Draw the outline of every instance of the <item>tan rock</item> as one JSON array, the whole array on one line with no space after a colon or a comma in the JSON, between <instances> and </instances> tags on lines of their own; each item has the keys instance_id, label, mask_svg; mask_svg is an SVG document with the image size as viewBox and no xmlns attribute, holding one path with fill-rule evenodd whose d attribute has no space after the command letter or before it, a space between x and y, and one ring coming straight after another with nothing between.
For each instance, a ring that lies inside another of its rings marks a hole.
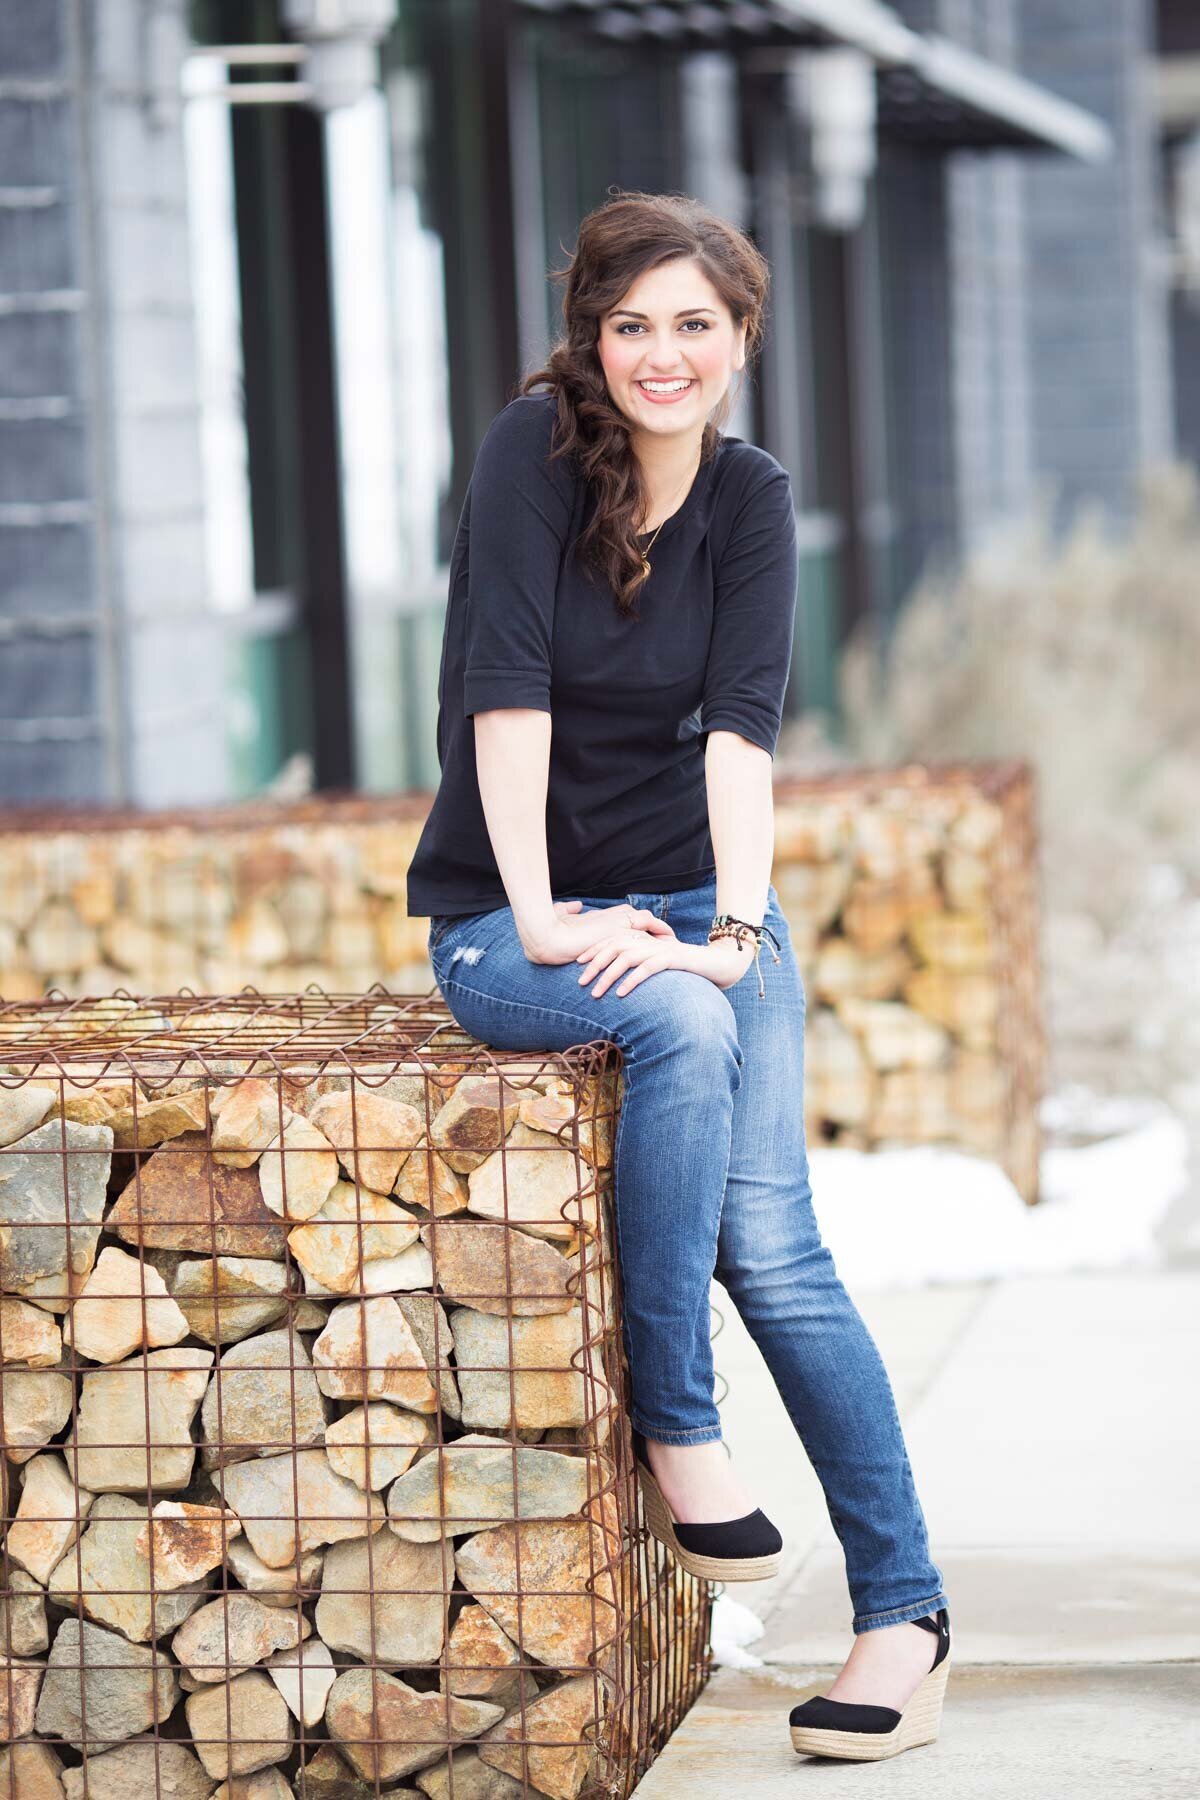
<instances>
[{"instance_id":1,"label":"tan rock","mask_svg":"<svg viewBox=\"0 0 1200 1800\"><path fill-rule=\"evenodd\" d=\"M452 1169L441 1153L419 1146L412 1151L399 1174L394 1189L397 1199L409 1205L416 1206L438 1217L456 1214L465 1209L470 1194L464 1176Z\"/></svg>"},{"instance_id":2,"label":"tan rock","mask_svg":"<svg viewBox=\"0 0 1200 1800\"><path fill-rule=\"evenodd\" d=\"M583 1457L522 1445L499 1444L486 1434L474 1433L432 1451L395 1482L388 1494L389 1523L395 1534L418 1541L429 1541L447 1533L473 1532L512 1518L564 1518L579 1512L587 1501L589 1470Z\"/></svg>"},{"instance_id":3,"label":"tan rock","mask_svg":"<svg viewBox=\"0 0 1200 1800\"><path fill-rule=\"evenodd\" d=\"M478 1750L480 1760L525 1781L552 1800L574 1800L585 1784L599 1771L601 1758L584 1730L595 1721L598 1686L592 1674L579 1674L543 1691L524 1711L511 1714L479 1739Z\"/></svg>"},{"instance_id":4,"label":"tan rock","mask_svg":"<svg viewBox=\"0 0 1200 1800\"><path fill-rule=\"evenodd\" d=\"M850 860L833 853L818 860L777 859L775 881L781 905L786 915L822 931L832 926L841 910L853 879L853 869Z\"/></svg>"},{"instance_id":5,"label":"tan rock","mask_svg":"<svg viewBox=\"0 0 1200 1800\"><path fill-rule=\"evenodd\" d=\"M533 1130L518 1119L501 1150L477 1165L468 1177L470 1212L497 1219L540 1237L571 1240L581 1219L589 1229L596 1225L595 1180L587 1163L577 1165L573 1152L560 1147L550 1134Z\"/></svg>"},{"instance_id":6,"label":"tan rock","mask_svg":"<svg viewBox=\"0 0 1200 1800\"><path fill-rule=\"evenodd\" d=\"M910 920L917 914L933 908L940 903L936 880L930 866L911 863L894 875L875 877L859 874L842 910L840 922L845 936L866 954L878 953L899 944L904 937Z\"/></svg>"},{"instance_id":7,"label":"tan rock","mask_svg":"<svg viewBox=\"0 0 1200 1800\"><path fill-rule=\"evenodd\" d=\"M894 1001L874 1001L846 998L837 1004L838 1017L863 1041L869 1063L877 1070L889 1071L901 1068L931 1068L944 1061L950 1046L948 1034L943 1029L902 1003Z\"/></svg>"},{"instance_id":8,"label":"tan rock","mask_svg":"<svg viewBox=\"0 0 1200 1800\"><path fill-rule=\"evenodd\" d=\"M322 1592L315 1611L320 1638L334 1653L344 1652L373 1663L391 1666L435 1662L440 1658L445 1640L450 1593L454 1577L452 1551L444 1542L424 1543L405 1542L386 1529L366 1539L332 1545L326 1555Z\"/></svg>"},{"instance_id":9,"label":"tan rock","mask_svg":"<svg viewBox=\"0 0 1200 1800\"><path fill-rule=\"evenodd\" d=\"M74 1303L64 1327L63 1337L80 1355L105 1364L121 1361L140 1348L156 1348L176 1344L189 1334L188 1320L168 1293L164 1280L154 1267L111 1245L102 1250L92 1271Z\"/></svg>"},{"instance_id":10,"label":"tan rock","mask_svg":"<svg viewBox=\"0 0 1200 1800\"><path fill-rule=\"evenodd\" d=\"M57 1605L85 1614L91 1621L119 1632L133 1642L145 1642L168 1634L179 1627L206 1599L206 1591L198 1582L174 1592L162 1592L157 1567L152 1581L149 1561L138 1541L148 1522L146 1503L118 1494L101 1494L92 1502L83 1536L66 1553L50 1577L48 1594Z\"/></svg>"},{"instance_id":11,"label":"tan rock","mask_svg":"<svg viewBox=\"0 0 1200 1800\"><path fill-rule=\"evenodd\" d=\"M870 1121L873 1138L900 1144L915 1144L954 1136L955 1123L950 1106L949 1074L946 1069L914 1069L892 1070L881 1077L879 1096Z\"/></svg>"},{"instance_id":12,"label":"tan rock","mask_svg":"<svg viewBox=\"0 0 1200 1800\"><path fill-rule=\"evenodd\" d=\"M286 1230L263 1203L257 1171L216 1167L207 1154L204 1133L188 1133L142 1162L138 1176L126 1187L107 1217L106 1228L128 1243L151 1249L191 1251L211 1255L284 1260Z\"/></svg>"},{"instance_id":13,"label":"tan rock","mask_svg":"<svg viewBox=\"0 0 1200 1800\"><path fill-rule=\"evenodd\" d=\"M270 1767L249 1775L235 1776L218 1787L211 1800L294 1800L293 1790L277 1767Z\"/></svg>"},{"instance_id":14,"label":"tan rock","mask_svg":"<svg viewBox=\"0 0 1200 1800\"><path fill-rule=\"evenodd\" d=\"M305 1800L374 1800L379 1788L373 1781L369 1783L353 1772L328 1744L322 1744L303 1768L301 1779Z\"/></svg>"},{"instance_id":15,"label":"tan rock","mask_svg":"<svg viewBox=\"0 0 1200 1800\"><path fill-rule=\"evenodd\" d=\"M134 1740L102 1754L89 1756L86 1771L81 1767L65 1770L63 1778L67 1800L156 1800L206 1800L212 1792L212 1781L193 1752L181 1743L163 1738Z\"/></svg>"},{"instance_id":16,"label":"tan rock","mask_svg":"<svg viewBox=\"0 0 1200 1800\"><path fill-rule=\"evenodd\" d=\"M137 1104L115 1109L108 1121L114 1133L114 1145L119 1149L154 1147L193 1131L203 1131L207 1123L207 1093L205 1087L197 1087L183 1093L158 1095L138 1099Z\"/></svg>"},{"instance_id":17,"label":"tan rock","mask_svg":"<svg viewBox=\"0 0 1200 1800\"><path fill-rule=\"evenodd\" d=\"M819 999L833 1004L850 997L871 1000L884 1000L894 998L916 966L913 958L903 944L897 944L874 953L865 953L847 939L831 937L823 943L815 956L811 978L806 983L806 990L811 1000Z\"/></svg>"},{"instance_id":18,"label":"tan rock","mask_svg":"<svg viewBox=\"0 0 1200 1800\"><path fill-rule=\"evenodd\" d=\"M6 1085L4 1078L10 1071L0 1071L0 1147L11 1144L27 1135L45 1120L55 1099L52 1091L25 1083L17 1071L10 1072L22 1085Z\"/></svg>"},{"instance_id":19,"label":"tan rock","mask_svg":"<svg viewBox=\"0 0 1200 1800\"><path fill-rule=\"evenodd\" d=\"M501 1430L583 1424L606 1404L606 1394L595 1375L592 1405L588 1408L582 1352L583 1337L581 1309L540 1317L508 1319L457 1306L451 1313L462 1406L462 1424L470 1429Z\"/></svg>"},{"instance_id":20,"label":"tan rock","mask_svg":"<svg viewBox=\"0 0 1200 1800\"><path fill-rule=\"evenodd\" d=\"M44 1454L33 1457L24 1470L21 1499L7 1535L8 1555L44 1586L62 1555L76 1539L94 1496L85 1489L77 1490L60 1455Z\"/></svg>"},{"instance_id":21,"label":"tan rock","mask_svg":"<svg viewBox=\"0 0 1200 1800\"><path fill-rule=\"evenodd\" d=\"M908 921L908 937L923 963L956 972L983 972L993 968L996 958L996 947L988 917L983 910L950 912L941 907L914 914Z\"/></svg>"},{"instance_id":22,"label":"tan rock","mask_svg":"<svg viewBox=\"0 0 1200 1800\"><path fill-rule=\"evenodd\" d=\"M293 1113L286 1121L283 1132L272 1139L259 1160L257 1172L263 1201L270 1213L294 1223L307 1221L324 1205L339 1178L337 1155L323 1134L301 1114Z\"/></svg>"},{"instance_id":23,"label":"tan rock","mask_svg":"<svg viewBox=\"0 0 1200 1800\"><path fill-rule=\"evenodd\" d=\"M334 1308L327 1326L313 1346L313 1359L318 1383L325 1394L338 1399L386 1399L427 1414L436 1410L437 1401L424 1358L413 1332L395 1299L380 1295L363 1301L346 1301Z\"/></svg>"},{"instance_id":24,"label":"tan rock","mask_svg":"<svg viewBox=\"0 0 1200 1800\"><path fill-rule=\"evenodd\" d=\"M63 1764L50 1745L25 1740L0 1749L0 1795L10 1800L76 1800L76 1792L82 1795L82 1788L74 1791L65 1787Z\"/></svg>"},{"instance_id":25,"label":"tan rock","mask_svg":"<svg viewBox=\"0 0 1200 1800\"><path fill-rule=\"evenodd\" d=\"M281 1085L270 1079L255 1077L243 1080L233 1087L217 1090L212 1107L214 1115L212 1138L215 1161L223 1166L247 1168L256 1163L263 1152L279 1135L291 1112Z\"/></svg>"},{"instance_id":26,"label":"tan rock","mask_svg":"<svg viewBox=\"0 0 1200 1800\"><path fill-rule=\"evenodd\" d=\"M376 1194L390 1194L403 1165L423 1134L423 1119L414 1107L398 1102L357 1084L352 1092L326 1094L307 1110L309 1119L334 1146L351 1183L357 1183Z\"/></svg>"},{"instance_id":27,"label":"tan rock","mask_svg":"<svg viewBox=\"0 0 1200 1800\"><path fill-rule=\"evenodd\" d=\"M203 1448L201 1461L206 1469L254 1456L269 1456L294 1445L305 1446L322 1442L325 1429L325 1407L303 1338L285 1329L252 1336L223 1351L202 1407Z\"/></svg>"},{"instance_id":28,"label":"tan rock","mask_svg":"<svg viewBox=\"0 0 1200 1800\"><path fill-rule=\"evenodd\" d=\"M186 1318L191 1332L211 1344L233 1344L285 1316L288 1309L288 1279L285 1267L274 1261L236 1257L220 1257L181 1262L168 1280L168 1288Z\"/></svg>"},{"instance_id":29,"label":"tan rock","mask_svg":"<svg viewBox=\"0 0 1200 1800\"><path fill-rule=\"evenodd\" d=\"M289 1611L268 1607L249 1594L229 1592L201 1607L173 1637L172 1655L195 1681L207 1684L227 1679L281 1651L294 1652L301 1639L310 1635L312 1627L307 1620Z\"/></svg>"},{"instance_id":30,"label":"tan rock","mask_svg":"<svg viewBox=\"0 0 1200 1800\"><path fill-rule=\"evenodd\" d=\"M0 1744L29 1736L34 1729L36 1711L45 1665L38 1661L28 1661L0 1654Z\"/></svg>"},{"instance_id":31,"label":"tan rock","mask_svg":"<svg viewBox=\"0 0 1200 1800\"><path fill-rule=\"evenodd\" d=\"M241 1526L237 1516L224 1508L186 1502L164 1500L155 1504L151 1516L140 1529L136 1542L137 1549L150 1563L156 1588L173 1590L195 1582L223 1562L229 1541L240 1533Z\"/></svg>"},{"instance_id":32,"label":"tan rock","mask_svg":"<svg viewBox=\"0 0 1200 1800\"><path fill-rule=\"evenodd\" d=\"M987 911L991 889L995 878L992 865L988 858L966 850L960 850L952 845L947 850L942 860L941 872L942 884L950 907L964 912Z\"/></svg>"},{"instance_id":33,"label":"tan rock","mask_svg":"<svg viewBox=\"0 0 1200 1800\"><path fill-rule=\"evenodd\" d=\"M128 1642L125 1638L88 1621L68 1617L60 1626L54 1641L37 1705L36 1726L40 1734L63 1738L77 1749L98 1753L167 1719L181 1693L172 1668L159 1651Z\"/></svg>"},{"instance_id":34,"label":"tan rock","mask_svg":"<svg viewBox=\"0 0 1200 1800\"><path fill-rule=\"evenodd\" d=\"M6 1368L0 1388L0 1433L10 1463L25 1463L54 1438L71 1417L73 1392L71 1379L56 1370Z\"/></svg>"},{"instance_id":35,"label":"tan rock","mask_svg":"<svg viewBox=\"0 0 1200 1800\"><path fill-rule=\"evenodd\" d=\"M62 1338L60 1329L52 1316L40 1308L18 1299L2 1298L0 1302L0 1365L22 1364L31 1369L51 1368L59 1363L62 1353Z\"/></svg>"},{"instance_id":36,"label":"tan rock","mask_svg":"<svg viewBox=\"0 0 1200 1800\"><path fill-rule=\"evenodd\" d=\"M574 1266L549 1242L512 1226L472 1219L443 1224L438 1222L423 1224L419 1231L433 1258L436 1283L443 1295L477 1310L497 1314L533 1315L566 1311L576 1304L568 1284Z\"/></svg>"},{"instance_id":37,"label":"tan rock","mask_svg":"<svg viewBox=\"0 0 1200 1800\"><path fill-rule=\"evenodd\" d=\"M191 1478L195 1451L190 1429L206 1389L214 1352L184 1345L139 1353L128 1361L83 1375L75 1435L76 1451L66 1450L68 1467L77 1462L77 1479L94 1492L175 1492L186 1488Z\"/></svg>"},{"instance_id":38,"label":"tan rock","mask_svg":"<svg viewBox=\"0 0 1200 1800\"><path fill-rule=\"evenodd\" d=\"M486 1698L506 1706L515 1704L522 1658L519 1647L480 1604L472 1602L462 1607L450 1632L440 1683L443 1690L464 1697ZM527 1698L533 1699L534 1684L530 1680Z\"/></svg>"},{"instance_id":39,"label":"tan rock","mask_svg":"<svg viewBox=\"0 0 1200 1800\"><path fill-rule=\"evenodd\" d=\"M326 1728L356 1773L375 1783L393 1782L404 1775L440 1760L448 1743L471 1738L497 1720L503 1709L487 1701L447 1698L439 1692L418 1692L400 1679L376 1669L353 1668L337 1676L326 1707Z\"/></svg>"},{"instance_id":40,"label":"tan rock","mask_svg":"<svg viewBox=\"0 0 1200 1800\"><path fill-rule=\"evenodd\" d=\"M189 1696L184 1703L188 1729L197 1753L209 1775L221 1779L251 1773L283 1760L291 1750L292 1736L290 1715L281 1695L263 1672L253 1669L229 1682L207 1687Z\"/></svg>"},{"instance_id":41,"label":"tan rock","mask_svg":"<svg viewBox=\"0 0 1200 1800\"><path fill-rule=\"evenodd\" d=\"M309 1730L322 1722L328 1694L337 1675L329 1648L317 1637L278 1652L267 1660L265 1667L295 1719Z\"/></svg>"},{"instance_id":42,"label":"tan rock","mask_svg":"<svg viewBox=\"0 0 1200 1800\"><path fill-rule=\"evenodd\" d=\"M904 997L914 1009L941 1024L971 1049L985 1050L994 1047L999 997L998 984L994 974L967 973L961 974L927 966L915 972L904 985Z\"/></svg>"},{"instance_id":43,"label":"tan rock","mask_svg":"<svg viewBox=\"0 0 1200 1800\"><path fill-rule=\"evenodd\" d=\"M48 1648L49 1638L44 1593L39 1583L23 1569L15 1568L10 1570L7 1593L0 1593L0 1644L7 1653L18 1659L35 1657ZM5 1793L0 1782L0 1796Z\"/></svg>"},{"instance_id":44,"label":"tan rock","mask_svg":"<svg viewBox=\"0 0 1200 1800\"><path fill-rule=\"evenodd\" d=\"M288 1242L293 1256L305 1273L327 1291L344 1295L364 1288L369 1264L384 1259L396 1259L419 1239L420 1222L382 1194L356 1189L352 1183L338 1182L321 1208L308 1222L289 1233Z\"/></svg>"},{"instance_id":45,"label":"tan rock","mask_svg":"<svg viewBox=\"0 0 1200 1800\"><path fill-rule=\"evenodd\" d=\"M410 1328L424 1359L431 1378L437 1386L441 1411L454 1420L461 1418L461 1399L451 1358L454 1351L454 1337L448 1311L433 1294L419 1292L403 1293L398 1291L393 1297Z\"/></svg>"},{"instance_id":46,"label":"tan rock","mask_svg":"<svg viewBox=\"0 0 1200 1800\"><path fill-rule=\"evenodd\" d=\"M822 1008L806 1026L805 1118L844 1127L861 1127L867 1122L873 1108L878 1082L861 1042L832 1011Z\"/></svg>"},{"instance_id":47,"label":"tan rock","mask_svg":"<svg viewBox=\"0 0 1200 1800\"><path fill-rule=\"evenodd\" d=\"M452 1772L449 1757L418 1773L414 1778L420 1791L431 1800L529 1800L538 1793L522 1781L482 1762L475 1748L463 1746L454 1751Z\"/></svg>"},{"instance_id":48,"label":"tan rock","mask_svg":"<svg viewBox=\"0 0 1200 1800\"><path fill-rule=\"evenodd\" d=\"M363 1488L381 1489L408 1469L420 1446L430 1441L432 1434L430 1422L426 1417L380 1402L358 1407L327 1426L325 1434L326 1453L331 1466L337 1474Z\"/></svg>"},{"instance_id":49,"label":"tan rock","mask_svg":"<svg viewBox=\"0 0 1200 1800\"><path fill-rule=\"evenodd\" d=\"M266 1606L294 1606L313 1596L319 1591L324 1558L321 1550L306 1551L299 1557L299 1566L290 1562L279 1568L271 1568L258 1557L244 1534L228 1544L226 1561L235 1579Z\"/></svg>"},{"instance_id":50,"label":"tan rock","mask_svg":"<svg viewBox=\"0 0 1200 1800\"><path fill-rule=\"evenodd\" d=\"M97 1245L111 1163L112 1131L105 1125L88 1126L52 1118L0 1152L0 1288L35 1299L52 1312L64 1312L71 1295L79 1291L91 1270Z\"/></svg>"},{"instance_id":51,"label":"tan rock","mask_svg":"<svg viewBox=\"0 0 1200 1800\"><path fill-rule=\"evenodd\" d=\"M334 1473L321 1449L303 1449L291 1454L232 1464L214 1474L227 1503L237 1512L253 1551L267 1566L278 1569L294 1564L297 1554L347 1538L364 1536L377 1529L385 1517L382 1502Z\"/></svg>"},{"instance_id":52,"label":"tan rock","mask_svg":"<svg viewBox=\"0 0 1200 1800\"><path fill-rule=\"evenodd\" d=\"M497 1152L519 1115L519 1093L495 1076L468 1076L461 1081L431 1123L431 1147L440 1152L451 1169L465 1175Z\"/></svg>"},{"instance_id":53,"label":"tan rock","mask_svg":"<svg viewBox=\"0 0 1200 1800\"><path fill-rule=\"evenodd\" d=\"M474 1534L458 1547L455 1557L456 1570L464 1585L526 1653L550 1665L583 1664L615 1633L614 1585L609 1570L614 1553L600 1527L584 1521L529 1520L497 1526ZM518 1539L521 1575L519 1596L517 1570Z\"/></svg>"}]
</instances>

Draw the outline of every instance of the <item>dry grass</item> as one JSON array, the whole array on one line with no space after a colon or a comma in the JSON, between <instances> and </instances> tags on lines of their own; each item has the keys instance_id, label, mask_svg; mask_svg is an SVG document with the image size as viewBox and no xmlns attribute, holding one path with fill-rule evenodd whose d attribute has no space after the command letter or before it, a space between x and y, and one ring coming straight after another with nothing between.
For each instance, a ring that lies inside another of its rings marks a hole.
<instances>
[{"instance_id":1,"label":"dry grass","mask_svg":"<svg viewBox=\"0 0 1200 1800\"><path fill-rule=\"evenodd\" d=\"M841 671L846 741L835 749L808 720L790 729L785 751L808 765L1021 755L1038 770L1045 961L1056 1078L1085 1081L1102 1092L1155 1092L1195 1118L1200 1114L1200 536L1200 482L1191 468L1170 467L1147 479L1131 529L1118 537L1095 511L1082 512L1057 541L1044 517L996 538L958 571L926 578L904 606L887 646L862 633L845 650Z\"/></svg>"}]
</instances>

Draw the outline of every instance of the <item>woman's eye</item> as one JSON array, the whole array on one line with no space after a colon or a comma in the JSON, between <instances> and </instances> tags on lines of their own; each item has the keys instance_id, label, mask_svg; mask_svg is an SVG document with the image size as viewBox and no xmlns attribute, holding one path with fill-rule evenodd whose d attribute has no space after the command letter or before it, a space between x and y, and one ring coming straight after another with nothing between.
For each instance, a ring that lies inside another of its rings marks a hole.
<instances>
[{"instance_id":1,"label":"woman's eye","mask_svg":"<svg viewBox=\"0 0 1200 1800\"><path fill-rule=\"evenodd\" d=\"M617 327L618 335L627 335L630 330L638 330L642 328L632 321L627 321ZM694 325L700 327L700 333L712 328L707 321L700 319L685 320L684 325ZM698 332L690 332L689 335L698 335Z\"/></svg>"}]
</instances>

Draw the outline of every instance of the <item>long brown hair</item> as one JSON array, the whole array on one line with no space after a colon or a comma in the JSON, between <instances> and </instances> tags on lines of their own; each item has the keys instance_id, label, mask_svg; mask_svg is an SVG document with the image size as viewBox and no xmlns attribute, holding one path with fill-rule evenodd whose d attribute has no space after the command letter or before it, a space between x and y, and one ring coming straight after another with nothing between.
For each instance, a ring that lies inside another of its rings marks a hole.
<instances>
[{"instance_id":1,"label":"long brown hair","mask_svg":"<svg viewBox=\"0 0 1200 1800\"><path fill-rule=\"evenodd\" d=\"M633 525L644 513L647 496L629 421L611 400L597 347L601 320L645 271L680 258L694 258L728 307L737 328L746 322L746 371L750 369L762 342L770 276L766 260L742 232L695 199L685 195L609 189L611 198L586 214L580 226L576 248L565 267L551 271L551 278L565 282L562 305L565 328L542 368L522 378L517 391L522 395L546 385L557 395L557 418L552 456L574 454L598 501L575 546L582 560L608 579L621 612L631 613L645 576ZM704 426L701 464L714 454L735 397L730 387Z\"/></svg>"}]
</instances>

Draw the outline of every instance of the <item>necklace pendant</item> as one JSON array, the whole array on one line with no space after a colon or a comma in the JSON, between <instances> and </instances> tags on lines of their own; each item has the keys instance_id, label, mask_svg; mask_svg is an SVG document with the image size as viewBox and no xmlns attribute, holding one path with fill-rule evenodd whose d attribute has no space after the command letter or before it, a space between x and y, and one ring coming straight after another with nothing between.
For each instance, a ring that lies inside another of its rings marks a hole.
<instances>
[{"instance_id":1,"label":"necklace pendant","mask_svg":"<svg viewBox=\"0 0 1200 1800\"><path fill-rule=\"evenodd\" d=\"M649 577L651 573L651 566L648 558L643 553L642 560L642 564L645 576Z\"/></svg>"}]
</instances>

